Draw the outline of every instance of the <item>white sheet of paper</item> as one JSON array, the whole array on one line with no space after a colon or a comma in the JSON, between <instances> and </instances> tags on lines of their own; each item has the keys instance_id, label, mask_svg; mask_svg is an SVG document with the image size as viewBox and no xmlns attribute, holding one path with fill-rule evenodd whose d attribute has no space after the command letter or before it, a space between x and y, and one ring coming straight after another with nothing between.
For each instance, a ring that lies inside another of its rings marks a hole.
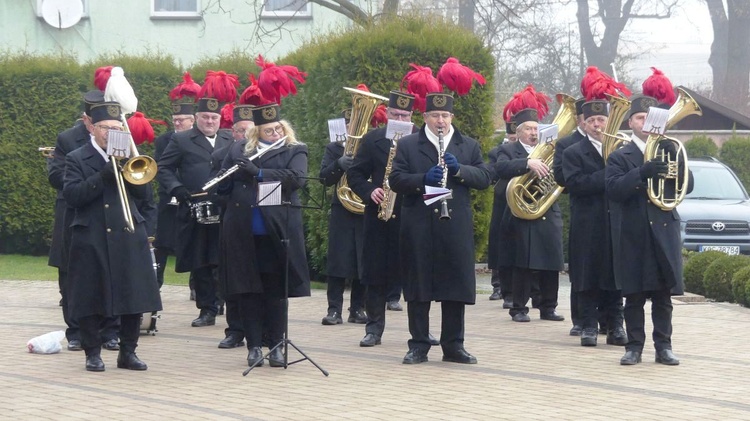
<instances>
[{"instance_id":1,"label":"white sheet of paper","mask_svg":"<svg viewBox=\"0 0 750 421\"><path fill-rule=\"evenodd\" d=\"M267 182L258 182L258 206L272 206L281 204L281 185L280 181L271 181Z\"/></svg>"},{"instance_id":2,"label":"white sheet of paper","mask_svg":"<svg viewBox=\"0 0 750 421\"><path fill-rule=\"evenodd\" d=\"M650 107L646 117L643 129L643 132L651 134L663 135L666 130L667 121L669 116L669 112L668 110L656 107Z\"/></svg>"},{"instance_id":3,"label":"white sheet of paper","mask_svg":"<svg viewBox=\"0 0 750 421\"><path fill-rule=\"evenodd\" d=\"M129 158L131 150L130 145L130 134L125 131L109 130L108 133L107 155L113 156L117 158Z\"/></svg>"},{"instance_id":4,"label":"white sheet of paper","mask_svg":"<svg viewBox=\"0 0 750 421\"><path fill-rule=\"evenodd\" d=\"M403 136L405 136L412 133L413 127L413 123L409 121L405 121L395 120L389 119L386 128L386 133L385 137L388 139L398 139Z\"/></svg>"},{"instance_id":5,"label":"white sheet of paper","mask_svg":"<svg viewBox=\"0 0 750 421\"><path fill-rule=\"evenodd\" d=\"M558 138L559 128L557 124L544 125L544 128L540 124L539 131L539 143L549 143Z\"/></svg>"},{"instance_id":6,"label":"white sheet of paper","mask_svg":"<svg viewBox=\"0 0 750 421\"><path fill-rule=\"evenodd\" d=\"M452 199L452 190L446 188L430 186L425 186L425 193L422 197L430 197L424 200L425 205L430 205L440 200L445 199Z\"/></svg>"},{"instance_id":7,"label":"white sheet of paper","mask_svg":"<svg viewBox=\"0 0 750 421\"><path fill-rule=\"evenodd\" d=\"M330 142L342 142L346 140L347 133L345 119L343 118L337 118L328 120L329 134Z\"/></svg>"}]
</instances>

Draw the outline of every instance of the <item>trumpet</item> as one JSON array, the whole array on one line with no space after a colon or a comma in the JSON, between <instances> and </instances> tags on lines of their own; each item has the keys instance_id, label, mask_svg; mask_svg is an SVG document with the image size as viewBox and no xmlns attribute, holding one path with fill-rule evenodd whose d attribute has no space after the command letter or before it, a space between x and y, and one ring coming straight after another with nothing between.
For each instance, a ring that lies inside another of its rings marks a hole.
<instances>
[{"instance_id":1,"label":"trumpet","mask_svg":"<svg viewBox=\"0 0 750 421\"><path fill-rule=\"evenodd\" d=\"M220 182L228 177L239 169L239 165L235 163L235 165L229 168L222 174L210 180L202 187L202 191L206 192L211 188ZM251 161L256 159L262 156L269 151L277 149L283 145L287 138L287 136L283 136L268 147L264 149L249 157L248 156L248 160Z\"/></svg>"},{"instance_id":2,"label":"trumpet","mask_svg":"<svg viewBox=\"0 0 750 421\"><path fill-rule=\"evenodd\" d=\"M54 153L55 147L39 147L38 150L44 158L49 159L53 159L54 157Z\"/></svg>"}]
</instances>

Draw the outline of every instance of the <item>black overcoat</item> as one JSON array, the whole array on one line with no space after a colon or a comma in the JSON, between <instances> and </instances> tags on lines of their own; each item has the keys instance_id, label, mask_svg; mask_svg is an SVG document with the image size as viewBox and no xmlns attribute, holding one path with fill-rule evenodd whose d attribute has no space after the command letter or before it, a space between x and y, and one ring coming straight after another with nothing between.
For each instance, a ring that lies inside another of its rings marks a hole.
<instances>
[{"instance_id":1,"label":"black overcoat","mask_svg":"<svg viewBox=\"0 0 750 421\"><path fill-rule=\"evenodd\" d=\"M558 203L554 203L542 217L534 220L526 220L515 217L508 207L504 213L500 228L508 231L509 238L508 247L512 247L511 266L539 270L563 270L562 230L563 226L561 213ZM516 142L501 146L495 166L495 170L501 178L510 180L514 177L525 174L531 170L527 168L527 159L528 155L521 142Z\"/></svg>"},{"instance_id":2,"label":"black overcoat","mask_svg":"<svg viewBox=\"0 0 750 421\"><path fill-rule=\"evenodd\" d=\"M441 201L426 206L422 195L425 191L424 176L438 161L438 151L428 139L423 125L419 132L400 138L390 178L390 185L399 195L403 195L401 208L400 261L405 301L455 301L474 304L476 296L476 287L472 205L470 189L486 189L490 183L490 172L483 161L479 144L476 140L462 135L455 129L446 151L456 157L460 165L459 177L448 177L447 188L451 189L453 198L447 201L451 219L439 220Z\"/></svg>"},{"instance_id":3,"label":"black overcoat","mask_svg":"<svg viewBox=\"0 0 750 421\"><path fill-rule=\"evenodd\" d=\"M496 146L488 154L488 163L487 165L491 172L494 193L492 210L489 231L487 257L488 268L493 269L497 269L504 267L511 266L512 247L509 241L507 230L504 230L502 226L502 218L507 206L506 190L509 180L500 178L494 168L501 146L510 144L514 142L510 142Z\"/></svg>"},{"instance_id":4,"label":"black overcoat","mask_svg":"<svg viewBox=\"0 0 750 421\"><path fill-rule=\"evenodd\" d=\"M173 251L176 244L177 220L177 206L174 204L170 204L172 197L166 190L162 184L158 183L157 225L156 236L154 246L158 248ZM159 167L161 158L172 137L175 132L171 130L156 138L154 142L155 148L154 153L154 157Z\"/></svg>"},{"instance_id":5,"label":"black overcoat","mask_svg":"<svg viewBox=\"0 0 750 421\"><path fill-rule=\"evenodd\" d=\"M361 271L363 254L364 222L363 216L351 212L342 206L336 193L337 184L345 172L338 163L338 159L344 154L344 146L338 142L333 142L326 145L319 175L326 187L334 185L329 216L328 235L328 243L326 267L326 275L351 279L361 279Z\"/></svg>"},{"instance_id":6,"label":"black overcoat","mask_svg":"<svg viewBox=\"0 0 750 421\"><path fill-rule=\"evenodd\" d=\"M575 291L602 290L617 290L612 267L612 260L609 219L607 201L605 193L605 161L587 137L586 140L572 145L565 150L563 161L563 173L571 204L569 247L569 272L572 286Z\"/></svg>"},{"instance_id":7,"label":"black overcoat","mask_svg":"<svg viewBox=\"0 0 750 421\"><path fill-rule=\"evenodd\" d=\"M233 139L225 130L217 133L214 148L197 128L174 134L161 157L158 166L158 181L172 197L178 187L184 186L192 193L202 193L202 186L216 174L211 154L215 151L232 143ZM190 203L179 203L177 213L177 242L175 246L176 263L175 272L185 272L202 267L218 265L219 258L218 251L219 224L199 225L191 215ZM211 198L195 198L196 203Z\"/></svg>"},{"instance_id":8,"label":"black overcoat","mask_svg":"<svg viewBox=\"0 0 750 421\"><path fill-rule=\"evenodd\" d=\"M568 136L558 139L555 145L555 149L553 159L553 173L556 183L562 187L566 187L566 181L563 172L564 150L587 137L581 131L581 130L577 128Z\"/></svg>"},{"instance_id":9,"label":"black overcoat","mask_svg":"<svg viewBox=\"0 0 750 421\"><path fill-rule=\"evenodd\" d=\"M284 262L284 248L282 240L289 239L289 297L310 296L310 280L304 241L301 204L297 190L304 185L307 172L307 145L285 146L267 153L253 161L261 170L262 181L281 181L282 195L282 202L290 202L291 206L261 206L260 209L265 227L273 243L279 261ZM242 171L238 171L219 186L219 192L223 195L228 195L227 204L222 223L220 277L227 294L256 293L264 293L260 277L252 226L253 222L253 208L257 201L257 179ZM229 168L235 164L235 160L244 156L246 139L231 145L222 167Z\"/></svg>"},{"instance_id":10,"label":"black overcoat","mask_svg":"<svg viewBox=\"0 0 750 421\"><path fill-rule=\"evenodd\" d=\"M92 315L99 315L107 317L157 311L162 309L158 285L150 254L144 218L133 204L146 199L151 190L148 185L134 186L126 183L135 230L134 234L126 232L123 211L115 181L103 181L100 172L105 165L109 165L90 142L67 155L64 191L64 196L69 206L76 209L72 223L69 267L69 306L72 318L77 318Z\"/></svg>"},{"instance_id":11,"label":"black overcoat","mask_svg":"<svg viewBox=\"0 0 750 421\"><path fill-rule=\"evenodd\" d=\"M78 120L73 127L58 134L52 159L48 160L48 179L51 185L57 192L54 210L54 221L48 262L49 266L65 269L68 258L68 247L70 239L70 232L68 228L73 217L73 211L66 212L68 208L63 195L66 155L82 146L90 141L90 133L82 120Z\"/></svg>"},{"instance_id":12,"label":"black overcoat","mask_svg":"<svg viewBox=\"0 0 750 421\"><path fill-rule=\"evenodd\" d=\"M653 205L647 197L646 182L642 181L639 172L644 160L643 154L635 143L631 143L609 155L605 171L606 185L606 194L609 201L612 237L614 270L615 276L624 296L637 293L670 289L674 295L682 295L684 291L680 230L680 217L676 210L664 211ZM692 175L690 173L688 191L692 190Z\"/></svg>"},{"instance_id":13,"label":"black overcoat","mask_svg":"<svg viewBox=\"0 0 750 421\"><path fill-rule=\"evenodd\" d=\"M365 202L364 223L362 272L361 283L367 285L384 285L400 281L399 258L399 248L400 213L401 195L397 194L394 206L393 217L388 221L383 221L378 218L379 205L371 201L371 193L378 187L382 188L383 184L386 166L391 145L391 140L386 138L386 128L380 128L368 132L362 139L353 164L347 173L349 187Z\"/></svg>"}]
</instances>

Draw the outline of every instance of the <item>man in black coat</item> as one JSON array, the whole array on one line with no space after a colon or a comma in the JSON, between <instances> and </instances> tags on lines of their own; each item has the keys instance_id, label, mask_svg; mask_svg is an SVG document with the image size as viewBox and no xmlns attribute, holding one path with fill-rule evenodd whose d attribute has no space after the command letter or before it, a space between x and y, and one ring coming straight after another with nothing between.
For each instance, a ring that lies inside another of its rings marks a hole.
<instances>
[{"instance_id":1,"label":"man in black coat","mask_svg":"<svg viewBox=\"0 0 750 421\"><path fill-rule=\"evenodd\" d=\"M343 297L346 279L350 279L351 283L350 304L348 322L363 324L367 322L367 317L363 311L364 305L365 288L360 282L362 259L364 220L363 216L349 211L342 205L336 192L336 188L339 181L354 161L354 157L346 155L344 142L331 142L326 145L321 164L319 176L326 187L334 186L331 202L328 225L328 244L326 264L328 309L327 314L322 320L322 325L335 325L343 323L342 315L343 307ZM347 121L351 110L345 110L344 117Z\"/></svg>"},{"instance_id":2,"label":"man in black coat","mask_svg":"<svg viewBox=\"0 0 750 421\"><path fill-rule=\"evenodd\" d=\"M597 341L599 313L605 315L607 329L607 344L625 345L627 337L622 326L622 298L615 282L612 267L609 215L605 191L605 162L602 153L602 142L612 142L601 132L607 127L608 115L608 102L600 100L583 103L586 138L565 149L563 161L563 172L570 199L569 273L572 281L572 294L578 294L578 313L581 319L583 329L580 342L582 346L597 346Z\"/></svg>"},{"instance_id":3,"label":"man in black coat","mask_svg":"<svg viewBox=\"0 0 750 421\"><path fill-rule=\"evenodd\" d=\"M230 134L219 130L221 104L215 98L201 98L198 102L196 117L196 127L190 130L174 134L159 162L158 179L168 193L179 201L177 219L178 228L176 248L176 272L180 273L189 271L194 282L196 294L196 305L200 310L199 316L190 323L195 327L215 325L215 317L218 311L218 304L214 271L219 261L218 245L219 237L219 224L199 223L191 214L193 202L206 202L199 197L194 198L193 194L200 194L204 184L214 176L215 172L211 156L214 150L225 147L233 142Z\"/></svg>"},{"instance_id":4,"label":"man in black coat","mask_svg":"<svg viewBox=\"0 0 750 421\"><path fill-rule=\"evenodd\" d=\"M409 350L403 360L404 364L426 363L431 345L429 337L429 312L432 301L441 301L442 321L440 340L444 361L471 364L475 364L478 360L464 349L464 318L465 304L475 304L476 286L471 189L486 189L490 182L490 173L483 161L480 147L477 141L460 133L452 124L453 96L441 93L426 94L425 124L418 133L412 134L399 140L397 151L389 181L391 188L402 197L401 207L400 260L411 338L408 342ZM441 218L441 200L426 206L423 195L427 186L442 186L452 190L452 198L445 203L449 219Z\"/></svg>"},{"instance_id":5,"label":"man in black coat","mask_svg":"<svg viewBox=\"0 0 750 421\"><path fill-rule=\"evenodd\" d=\"M628 121L633 133L629 144L614 152L608 158L605 171L606 193L610 203L615 280L621 286L625 301L624 315L628 339L625 355L620 360L620 365L633 365L640 362L645 340L645 326L644 306L647 298L651 300L654 344L656 351L656 362L668 365L678 365L679 361L672 352L671 338L672 332L672 310L671 295L681 295L684 291L680 230L680 218L677 210L662 210L649 200L647 194L647 183L649 179L656 181L663 179L668 165L657 158L644 162L644 152L649 135L643 132L646 113L640 112L631 115ZM674 197L675 180L665 180L665 193L667 197ZM658 147L674 158L675 146L669 142L664 142ZM646 109L657 104L656 99L647 97L640 107ZM693 190L692 174L689 173L687 192ZM683 175L686 168L681 163L679 172Z\"/></svg>"},{"instance_id":6,"label":"man in black coat","mask_svg":"<svg viewBox=\"0 0 750 421\"><path fill-rule=\"evenodd\" d=\"M91 106L104 101L103 93L98 90L92 90L83 95L84 113L74 126L60 133L57 138L53 158L48 161L48 179L53 188L58 191L54 211L54 223L48 265L58 268L58 281L62 298L61 303L64 320L67 326L66 335L69 350L82 350L78 324L76 320L71 318L68 300L69 286L67 278L70 241L70 227L75 211L68 206L63 195L66 155L91 141L91 134L88 127L91 123L89 115ZM115 318L107 318L103 323L101 332L105 349L114 350L119 349L117 333L119 328L119 320Z\"/></svg>"},{"instance_id":7,"label":"man in black coat","mask_svg":"<svg viewBox=\"0 0 750 421\"><path fill-rule=\"evenodd\" d=\"M512 281L513 305L509 312L513 320L519 322L530 322L527 305L533 282L538 282L540 291L539 309L541 318L545 320L561 321L565 318L556 312L559 281L559 271L563 269L562 234L562 217L558 204L554 203L539 219L529 220L514 217L509 207L503 216L503 225L507 227L512 238L508 246L514 248ZM500 147L495 170L500 178L511 179L533 171L538 178L551 177L551 169L540 159L529 159L528 155L538 143L538 114L536 109L525 109L518 112L514 117L517 127L517 142Z\"/></svg>"},{"instance_id":8,"label":"man in black coat","mask_svg":"<svg viewBox=\"0 0 750 421\"><path fill-rule=\"evenodd\" d=\"M146 220L134 204L148 200L151 190L149 184L137 186L125 182L125 191L119 191L112 159L106 152L110 130L122 130L121 113L118 103L107 102L91 106L91 141L67 155L63 193L68 205L76 210L71 225L71 240L69 261L70 299L71 316L79 322L82 345L86 354L86 371L104 371L105 367L100 355L102 341L99 330L104 318L119 316L121 320L120 335L120 349L116 367L134 370L146 370L147 366L135 354L139 334L140 320L143 313L162 310L155 273L152 266L147 235ZM130 213L133 223L133 232L127 231L119 194L125 194L131 204Z\"/></svg>"}]
</instances>

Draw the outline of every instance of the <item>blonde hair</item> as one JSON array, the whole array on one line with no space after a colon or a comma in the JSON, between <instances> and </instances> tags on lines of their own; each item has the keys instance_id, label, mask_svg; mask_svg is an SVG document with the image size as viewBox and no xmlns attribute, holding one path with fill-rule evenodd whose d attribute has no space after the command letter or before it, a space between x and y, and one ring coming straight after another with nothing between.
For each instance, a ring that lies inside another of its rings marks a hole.
<instances>
[{"instance_id":1,"label":"blonde hair","mask_svg":"<svg viewBox=\"0 0 750 421\"><path fill-rule=\"evenodd\" d=\"M260 126L253 126L248 128L246 132L247 143L245 147L244 154L246 156L250 156L255 153L260 137ZM284 120L280 120L279 122L284 129L285 136L287 137L284 144L287 146L304 144L297 140L295 133L288 121Z\"/></svg>"}]
</instances>

